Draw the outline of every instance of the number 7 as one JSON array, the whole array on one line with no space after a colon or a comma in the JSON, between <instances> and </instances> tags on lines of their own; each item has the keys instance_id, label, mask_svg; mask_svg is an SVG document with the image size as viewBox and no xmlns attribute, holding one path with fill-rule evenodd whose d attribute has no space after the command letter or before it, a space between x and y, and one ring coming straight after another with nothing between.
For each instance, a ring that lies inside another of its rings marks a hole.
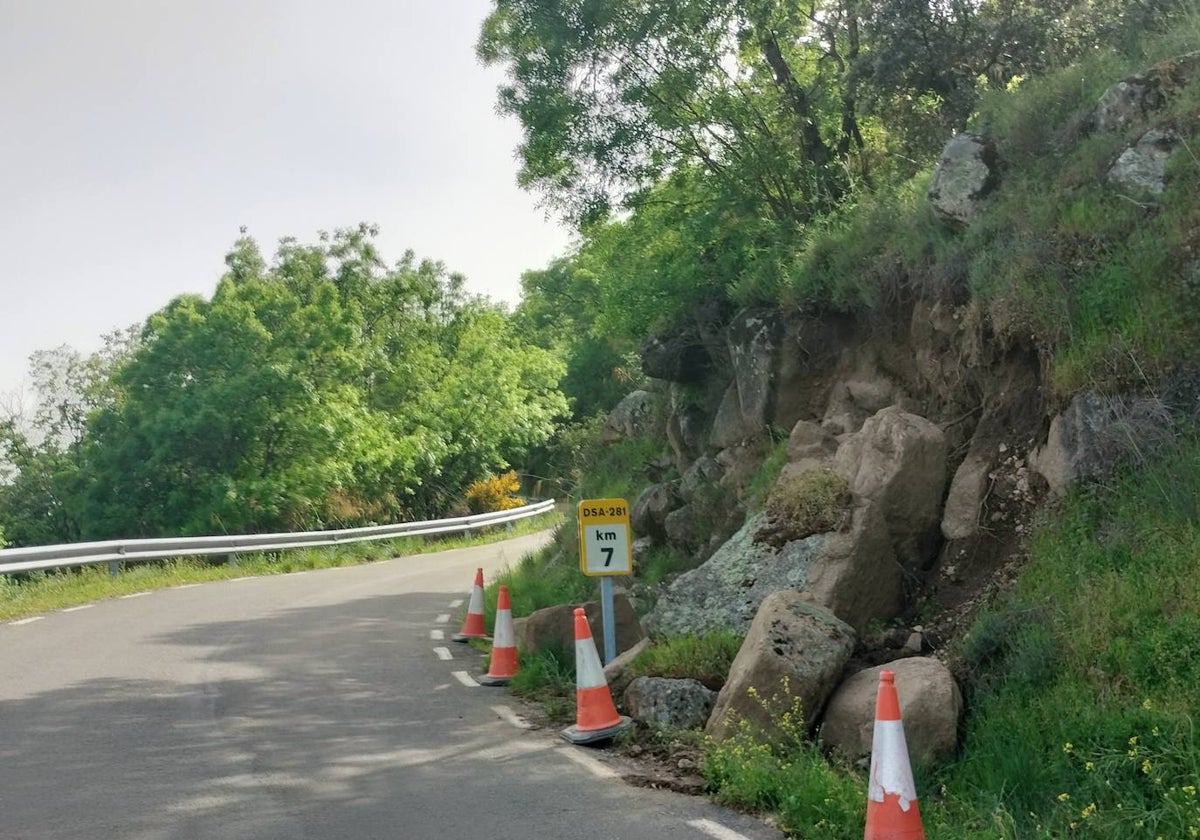
<instances>
[{"instance_id":1,"label":"number 7","mask_svg":"<svg viewBox=\"0 0 1200 840\"><path fill-rule=\"evenodd\" d=\"M614 549L610 547L603 547L599 550L605 555L605 559L604 566L609 567L613 559Z\"/></svg>"}]
</instances>

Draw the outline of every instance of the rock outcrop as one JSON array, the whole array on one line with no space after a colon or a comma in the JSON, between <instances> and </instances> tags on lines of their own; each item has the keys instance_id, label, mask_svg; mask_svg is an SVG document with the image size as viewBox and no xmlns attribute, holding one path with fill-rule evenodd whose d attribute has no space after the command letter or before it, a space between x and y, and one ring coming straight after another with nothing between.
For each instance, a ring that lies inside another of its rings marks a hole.
<instances>
[{"instance_id":1,"label":"rock outcrop","mask_svg":"<svg viewBox=\"0 0 1200 840\"><path fill-rule=\"evenodd\" d=\"M958 747L957 728L963 705L962 695L950 671L937 659L913 656L861 671L843 682L829 700L820 729L820 739L823 746L838 752L851 761L862 761L870 757L872 746L876 696L880 671L886 668L893 671L910 757L914 763L925 764L951 757Z\"/></svg>"},{"instance_id":2,"label":"rock outcrop","mask_svg":"<svg viewBox=\"0 0 1200 840\"><path fill-rule=\"evenodd\" d=\"M780 716L790 710L795 699L799 701L806 728L811 728L837 684L853 650L856 637L852 628L826 611L810 603L798 592L780 591L772 594L764 601L731 668L727 681L718 696L705 731L717 739L727 737L744 721L768 733L776 733Z\"/></svg>"},{"instance_id":3,"label":"rock outcrop","mask_svg":"<svg viewBox=\"0 0 1200 840\"><path fill-rule=\"evenodd\" d=\"M632 719L660 729L691 729L703 727L710 716L717 694L696 680L641 676L636 678L629 684L624 693L624 708Z\"/></svg>"},{"instance_id":4,"label":"rock outcrop","mask_svg":"<svg viewBox=\"0 0 1200 840\"><path fill-rule=\"evenodd\" d=\"M966 228L984 213L987 198L998 182L999 162L994 143L988 138L979 135L963 133L955 136L945 146L928 188L928 198L937 215L949 225L956 228Z\"/></svg>"}]
</instances>

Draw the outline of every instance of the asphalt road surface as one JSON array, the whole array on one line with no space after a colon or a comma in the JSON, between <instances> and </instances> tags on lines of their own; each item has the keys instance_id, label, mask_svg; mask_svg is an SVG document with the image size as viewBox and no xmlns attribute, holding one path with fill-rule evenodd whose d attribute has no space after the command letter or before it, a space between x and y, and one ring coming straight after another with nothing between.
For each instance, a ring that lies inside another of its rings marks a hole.
<instances>
[{"instance_id":1,"label":"asphalt road surface","mask_svg":"<svg viewBox=\"0 0 1200 840\"><path fill-rule=\"evenodd\" d=\"M444 840L679 840L686 838L777 840L779 832L698 798L627 786L617 778L603 751L569 746L553 731L521 729L520 708L504 689L477 687L467 675L481 672L479 653L447 641L477 565L489 576L547 538L543 534L492 545L339 569L210 583L140 594L0 625L0 838L7 840L285 840Z\"/></svg>"}]
</instances>

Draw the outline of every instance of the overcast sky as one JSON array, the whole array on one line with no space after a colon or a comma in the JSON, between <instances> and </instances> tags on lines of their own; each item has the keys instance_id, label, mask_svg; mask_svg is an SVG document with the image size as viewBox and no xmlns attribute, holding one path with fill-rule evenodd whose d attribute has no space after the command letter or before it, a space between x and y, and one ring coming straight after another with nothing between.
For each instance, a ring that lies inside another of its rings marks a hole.
<instances>
[{"instance_id":1,"label":"overcast sky","mask_svg":"<svg viewBox=\"0 0 1200 840\"><path fill-rule=\"evenodd\" d=\"M0 0L0 395L13 390L22 381L30 352L67 343L86 353L97 349L101 334L142 320L181 292L211 294L241 225L271 254L281 235L312 242L317 232L367 221L380 225L379 245L389 263L410 248L467 275L469 290L514 303L522 270L541 267L568 248L569 234L515 186L517 125L494 115L495 92L502 74L479 66L472 49L489 0Z\"/></svg>"}]
</instances>

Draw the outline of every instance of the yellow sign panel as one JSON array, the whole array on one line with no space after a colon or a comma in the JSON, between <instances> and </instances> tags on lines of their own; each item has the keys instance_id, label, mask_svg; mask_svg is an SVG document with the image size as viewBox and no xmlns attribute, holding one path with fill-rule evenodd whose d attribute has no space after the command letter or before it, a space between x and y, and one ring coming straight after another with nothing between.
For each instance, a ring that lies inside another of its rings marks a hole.
<instances>
[{"instance_id":1,"label":"yellow sign panel","mask_svg":"<svg viewBox=\"0 0 1200 840\"><path fill-rule=\"evenodd\" d=\"M577 507L578 515L581 571L588 576L608 576L627 575L632 573L631 532L629 522L629 506L626 500L617 498L582 500Z\"/></svg>"}]
</instances>

